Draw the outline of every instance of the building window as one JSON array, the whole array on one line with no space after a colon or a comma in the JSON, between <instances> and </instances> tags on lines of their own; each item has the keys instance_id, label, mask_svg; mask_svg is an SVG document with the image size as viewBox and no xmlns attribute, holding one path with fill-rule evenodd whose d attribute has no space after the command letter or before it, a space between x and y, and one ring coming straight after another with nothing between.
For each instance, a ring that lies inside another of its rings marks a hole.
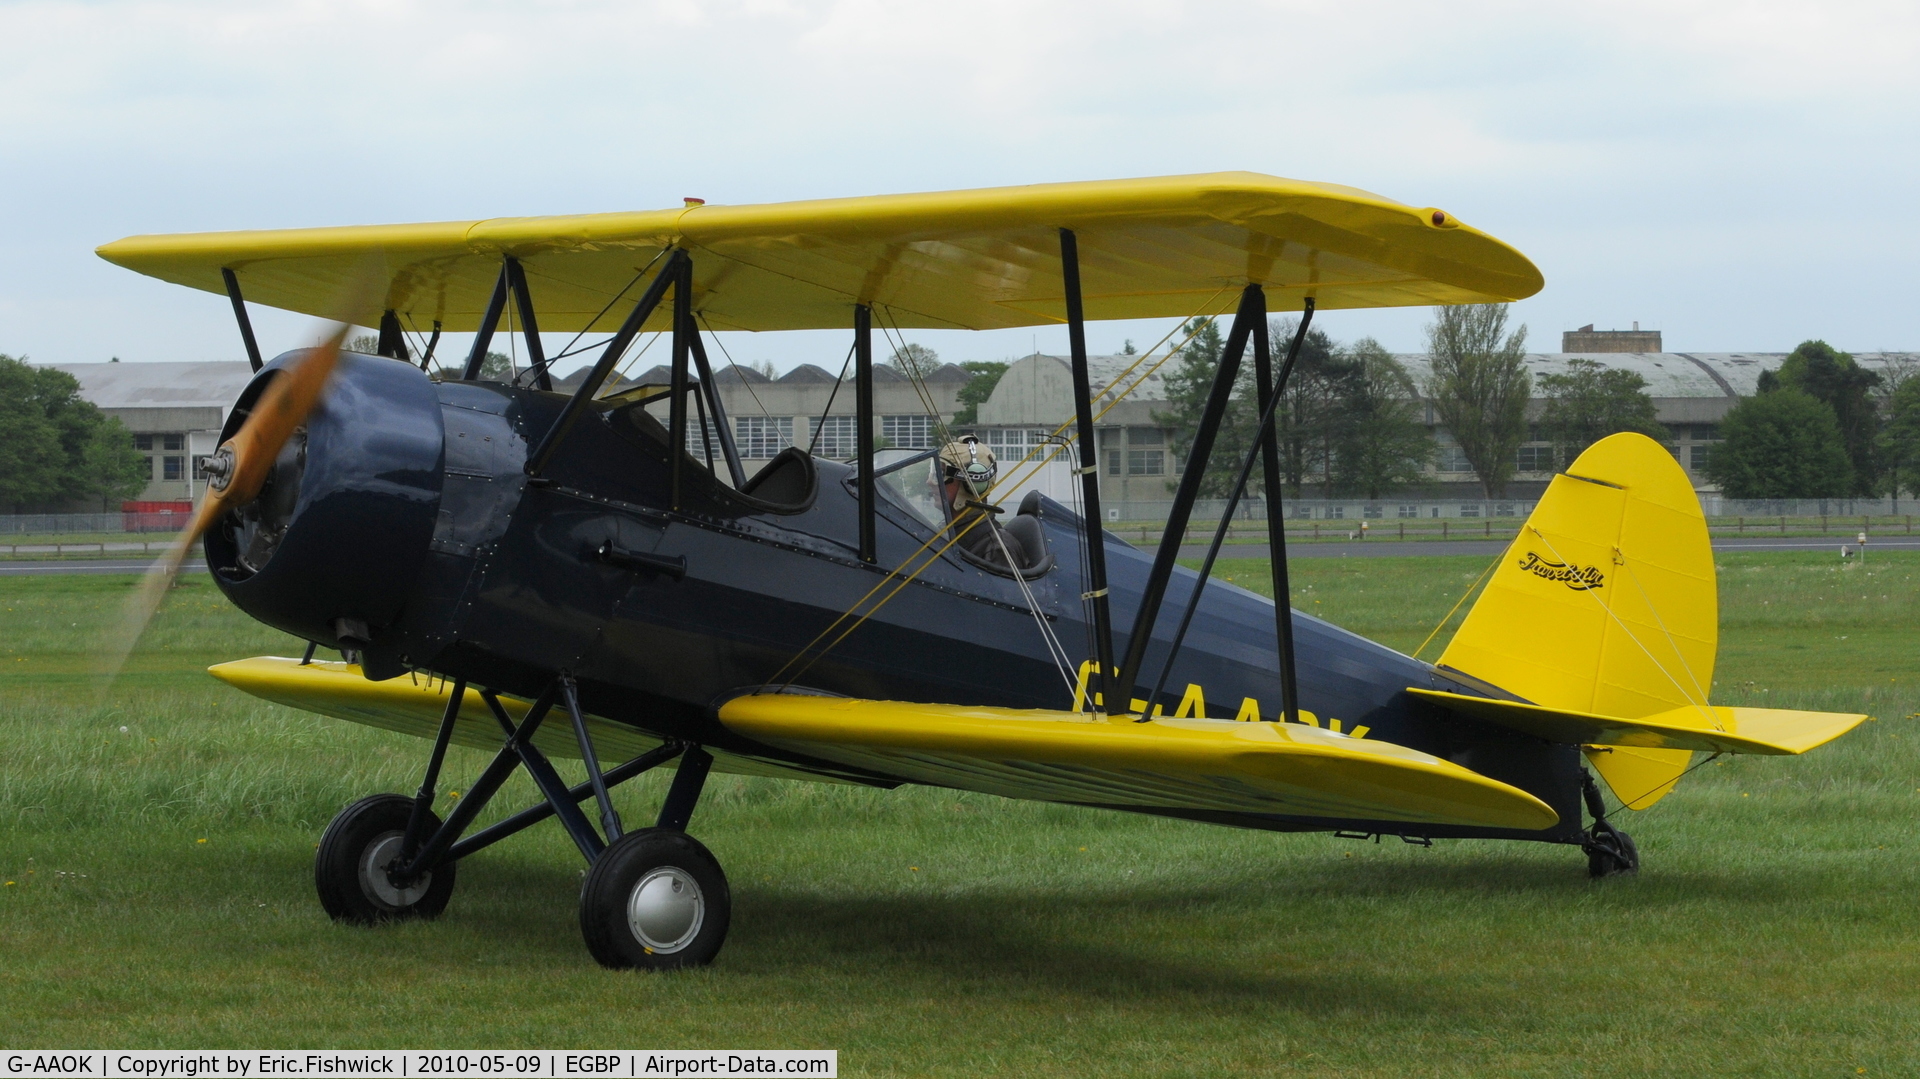
<instances>
[{"instance_id":1,"label":"building window","mask_svg":"<svg viewBox=\"0 0 1920 1079\"><path fill-rule=\"evenodd\" d=\"M1444 473L1453 472L1468 472L1473 470L1462 448L1450 438L1442 438L1437 445L1437 470Z\"/></svg>"},{"instance_id":2,"label":"building window","mask_svg":"<svg viewBox=\"0 0 1920 1079\"><path fill-rule=\"evenodd\" d=\"M1133 427L1128 429L1129 444L1133 446L1163 446L1165 442L1165 433L1162 429L1153 427Z\"/></svg>"},{"instance_id":3,"label":"building window","mask_svg":"<svg viewBox=\"0 0 1920 1079\"><path fill-rule=\"evenodd\" d=\"M168 434L160 436L162 443L160 448L166 451L179 451L184 450L184 435L178 434Z\"/></svg>"},{"instance_id":4,"label":"building window","mask_svg":"<svg viewBox=\"0 0 1920 1079\"><path fill-rule=\"evenodd\" d=\"M1312 519L1312 508L1306 505L1294 504L1292 508L1292 516L1297 519Z\"/></svg>"},{"instance_id":5,"label":"building window","mask_svg":"<svg viewBox=\"0 0 1920 1079\"><path fill-rule=\"evenodd\" d=\"M1553 454L1551 445L1528 446L1524 445L1516 450L1516 470L1522 472L1548 472L1553 470Z\"/></svg>"},{"instance_id":6,"label":"building window","mask_svg":"<svg viewBox=\"0 0 1920 1079\"><path fill-rule=\"evenodd\" d=\"M1477 518L1481 517L1481 505L1469 503L1463 504L1459 507L1459 516L1463 518Z\"/></svg>"},{"instance_id":7,"label":"building window","mask_svg":"<svg viewBox=\"0 0 1920 1079\"><path fill-rule=\"evenodd\" d=\"M1326 509L1325 517L1329 520L1344 519L1344 506L1335 505L1337 506L1331 506Z\"/></svg>"},{"instance_id":8,"label":"building window","mask_svg":"<svg viewBox=\"0 0 1920 1079\"><path fill-rule=\"evenodd\" d=\"M178 481L184 477L185 467L185 458L181 456L164 456L163 461L163 480L170 481Z\"/></svg>"},{"instance_id":9,"label":"building window","mask_svg":"<svg viewBox=\"0 0 1920 1079\"><path fill-rule=\"evenodd\" d=\"M743 459L770 459L792 444L793 426L792 417L740 416L735 418L737 448Z\"/></svg>"},{"instance_id":10,"label":"building window","mask_svg":"<svg viewBox=\"0 0 1920 1079\"><path fill-rule=\"evenodd\" d=\"M686 433L686 453L698 459L704 460L708 452L712 452L717 462L722 452L717 430L710 417L704 420L704 439L701 424L698 417L690 415Z\"/></svg>"},{"instance_id":11,"label":"building window","mask_svg":"<svg viewBox=\"0 0 1920 1079\"><path fill-rule=\"evenodd\" d=\"M1492 515L1496 517L1512 517L1516 515L1514 505L1509 503L1501 503L1494 506Z\"/></svg>"},{"instance_id":12,"label":"building window","mask_svg":"<svg viewBox=\"0 0 1920 1079\"><path fill-rule=\"evenodd\" d=\"M1401 519L1406 519L1417 518L1419 515L1417 505L1399 505L1397 508L1397 517Z\"/></svg>"},{"instance_id":13,"label":"building window","mask_svg":"<svg viewBox=\"0 0 1920 1079\"><path fill-rule=\"evenodd\" d=\"M1714 446L1713 444L1697 445L1690 447L1690 461L1689 468L1695 473L1704 473L1708 465Z\"/></svg>"},{"instance_id":14,"label":"building window","mask_svg":"<svg viewBox=\"0 0 1920 1079\"><path fill-rule=\"evenodd\" d=\"M1368 505L1363 508L1362 515L1364 519L1380 519L1383 515L1382 508L1374 505Z\"/></svg>"},{"instance_id":15,"label":"building window","mask_svg":"<svg viewBox=\"0 0 1920 1079\"><path fill-rule=\"evenodd\" d=\"M882 417L882 435L894 448L924 449L933 447L933 423L931 417L921 414L911 415L888 415Z\"/></svg>"},{"instance_id":16,"label":"building window","mask_svg":"<svg viewBox=\"0 0 1920 1079\"><path fill-rule=\"evenodd\" d=\"M1155 475L1163 475L1165 470L1165 455L1163 450L1144 450L1128 449L1127 454L1127 474L1136 476Z\"/></svg>"},{"instance_id":17,"label":"building window","mask_svg":"<svg viewBox=\"0 0 1920 1079\"><path fill-rule=\"evenodd\" d=\"M1052 442L1052 450L1040 448L1049 446L1052 432L1043 428L990 428L983 432L983 441L995 455L1002 467L1019 463L1031 456L1036 461L1051 459L1068 453L1067 447ZM1107 440L1108 446L1117 446L1117 440Z\"/></svg>"},{"instance_id":18,"label":"building window","mask_svg":"<svg viewBox=\"0 0 1920 1079\"><path fill-rule=\"evenodd\" d=\"M154 458L151 456L144 457L146 474L151 482L154 473Z\"/></svg>"},{"instance_id":19,"label":"building window","mask_svg":"<svg viewBox=\"0 0 1920 1079\"><path fill-rule=\"evenodd\" d=\"M849 460L856 456L857 425L855 416L828 416L809 418L809 436L816 455L831 459Z\"/></svg>"},{"instance_id":20,"label":"building window","mask_svg":"<svg viewBox=\"0 0 1920 1079\"><path fill-rule=\"evenodd\" d=\"M136 449L142 451L151 451L155 449L155 436L150 434L137 434L133 436L134 438L134 444Z\"/></svg>"},{"instance_id":21,"label":"building window","mask_svg":"<svg viewBox=\"0 0 1920 1079\"><path fill-rule=\"evenodd\" d=\"M1123 457L1123 451L1111 450L1107 452L1108 466L1108 474L1114 476L1122 475L1123 471L1122 465Z\"/></svg>"}]
</instances>

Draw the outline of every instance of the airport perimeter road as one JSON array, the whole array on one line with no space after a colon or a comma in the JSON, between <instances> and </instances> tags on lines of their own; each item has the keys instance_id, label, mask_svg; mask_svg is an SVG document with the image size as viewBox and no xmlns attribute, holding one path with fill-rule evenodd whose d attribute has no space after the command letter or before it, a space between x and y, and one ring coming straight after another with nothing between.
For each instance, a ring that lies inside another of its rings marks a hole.
<instances>
[{"instance_id":1,"label":"airport perimeter road","mask_svg":"<svg viewBox=\"0 0 1920 1079\"><path fill-rule=\"evenodd\" d=\"M1489 557L1506 549L1507 540L1419 541L1374 540L1338 542L1297 542L1289 546L1289 558L1350 557L1407 557L1449 555ZM152 563L148 560L98 559L0 560L0 576L51 574L117 574L144 573ZM1723 539L1713 543L1715 551L1829 551L1837 557L1844 538L1837 536L1822 540L1796 536L1774 540L1757 537ZM1221 558L1266 558L1266 547L1261 544L1234 543L1223 548ZM1920 537L1869 541L1869 555L1878 550L1920 550ZM1183 558L1204 559L1206 545L1185 545L1180 553ZM183 566L184 573L205 573L205 562L195 561Z\"/></svg>"},{"instance_id":2,"label":"airport perimeter road","mask_svg":"<svg viewBox=\"0 0 1920 1079\"><path fill-rule=\"evenodd\" d=\"M89 559L50 559L46 560L26 560L0 561L0 576L17 575L71 574L137 574L147 572L154 560ZM182 573L204 573L207 567L203 561L190 561L183 565Z\"/></svg>"},{"instance_id":3,"label":"airport perimeter road","mask_svg":"<svg viewBox=\"0 0 1920 1079\"><path fill-rule=\"evenodd\" d=\"M1288 545L1288 558L1337 557L1400 557L1442 555L1473 555L1488 557L1504 551L1510 540L1417 541L1373 541L1299 542ZM1758 537L1718 539L1712 545L1716 552L1753 551L1830 551L1837 560L1842 543L1852 545L1852 540L1837 535L1826 539L1791 537L1774 540ZM1221 558L1266 558L1265 545L1239 543L1222 547ZM1869 541L1868 556L1879 550L1920 550L1920 537ZM1204 544L1183 546L1182 558L1204 559L1208 548Z\"/></svg>"}]
</instances>

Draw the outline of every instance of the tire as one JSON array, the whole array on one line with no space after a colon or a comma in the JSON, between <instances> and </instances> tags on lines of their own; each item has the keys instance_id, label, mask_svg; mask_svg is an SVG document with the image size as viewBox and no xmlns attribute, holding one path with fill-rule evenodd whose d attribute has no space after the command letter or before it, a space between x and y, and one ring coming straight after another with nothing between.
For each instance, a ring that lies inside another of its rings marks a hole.
<instances>
[{"instance_id":1,"label":"tire","mask_svg":"<svg viewBox=\"0 0 1920 1079\"><path fill-rule=\"evenodd\" d=\"M730 923L731 903L729 886L718 862L703 845L680 831L652 827L627 834L608 847L588 870L578 909L582 934L592 958L608 969L672 970L711 964L723 944Z\"/></svg>"},{"instance_id":2,"label":"tire","mask_svg":"<svg viewBox=\"0 0 1920 1079\"><path fill-rule=\"evenodd\" d=\"M1589 876L1595 879L1637 873L1639 866L1637 847L1631 837L1625 832L1609 828L1609 833L1613 842L1590 843L1586 848L1589 860Z\"/></svg>"},{"instance_id":3,"label":"tire","mask_svg":"<svg viewBox=\"0 0 1920 1079\"><path fill-rule=\"evenodd\" d=\"M334 818L324 833L315 860L315 882L321 905L334 921L370 925L411 918L434 918L444 911L455 885L455 864L443 863L406 890L396 889L385 877L384 868L398 855L413 805L412 799L395 793L370 796L350 805ZM425 834L430 836L442 821L429 810L425 824Z\"/></svg>"}]
</instances>

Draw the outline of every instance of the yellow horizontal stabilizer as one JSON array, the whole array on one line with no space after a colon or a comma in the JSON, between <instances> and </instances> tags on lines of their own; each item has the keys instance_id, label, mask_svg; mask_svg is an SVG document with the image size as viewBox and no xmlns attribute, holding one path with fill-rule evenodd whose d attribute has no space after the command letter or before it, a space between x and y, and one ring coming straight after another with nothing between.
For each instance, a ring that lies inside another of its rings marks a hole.
<instances>
[{"instance_id":1,"label":"yellow horizontal stabilizer","mask_svg":"<svg viewBox=\"0 0 1920 1079\"><path fill-rule=\"evenodd\" d=\"M1558 823L1556 811L1531 794L1443 760L1389 743L1349 737L1305 725L1198 719L1110 720L1077 713L769 694L739 697L721 706L719 717L730 729L767 743L902 779L1023 799L1096 804L1263 813L1541 830Z\"/></svg>"},{"instance_id":2,"label":"yellow horizontal stabilizer","mask_svg":"<svg viewBox=\"0 0 1920 1079\"><path fill-rule=\"evenodd\" d=\"M289 707L423 738L435 737L452 685L440 678L396 678L373 683L363 677L358 666L318 661L306 664L286 657L258 657L217 664L208 669L215 677L251 695ZM597 756L609 767L660 745L662 739L591 714L586 718ZM451 739L456 744L484 750L499 750L504 734L478 692L468 688ZM552 758L580 758L577 741L563 714L549 718L532 739L541 752ZM818 780L828 778L730 754L715 753L714 769L729 772ZM530 702L502 695L500 700L516 722L527 713Z\"/></svg>"},{"instance_id":3,"label":"yellow horizontal stabilizer","mask_svg":"<svg viewBox=\"0 0 1920 1079\"><path fill-rule=\"evenodd\" d=\"M1065 322L1059 228L1077 232L1087 319L1182 317L1231 311L1247 282L1265 285L1271 310L1300 310L1309 296L1323 309L1498 302L1530 297L1545 283L1535 265L1509 246L1435 208L1410 206L1354 188L1238 172L747 205L710 205L647 211L430 223L128 237L97 249L103 259L159 279L225 295L222 269L232 269L247 301L326 317L371 260L384 266L384 297L358 320L371 327L387 309L413 328L477 329L507 254L521 259L543 330L613 332L642 290L633 283L668 248L687 249L694 261L693 311L717 330L849 329L856 303L879 306L885 322L903 328L993 328ZM646 329L666 329L671 305L662 305Z\"/></svg>"},{"instance_id":4,"label":"yellow horizontal stabilizer","mask_svg":"<svg viewBox=\"0 0 1920 1079\"><path fill-rule=\"evenodd\" d=\"M1776 755L1800 754L1837 738L1868 718L1864 715L1720 706L1684 706L1640 719L1627 719L1410 687L1409 693L1438 702L1454 711L1555 742L1581 745Z\"/></svg>"}]
</instances>

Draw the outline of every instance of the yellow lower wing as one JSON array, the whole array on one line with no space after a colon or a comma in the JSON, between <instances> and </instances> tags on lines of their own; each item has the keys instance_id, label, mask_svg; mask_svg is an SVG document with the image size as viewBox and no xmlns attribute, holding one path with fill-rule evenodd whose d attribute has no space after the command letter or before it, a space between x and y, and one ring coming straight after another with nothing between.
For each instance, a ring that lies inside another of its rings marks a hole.
<instances>
[{"instance_id":1,"label":"yellow lower wing","mask_svg":"<svg viewBox=\"0 0 1920 1079\"><path fill-rule=\"evenodd\" d=\"M1777 755L1800 754L1839 737L1866 719L1865 715L1711 706L1684 706L1639 719L1627 719L1410 687L1409 693L1438 702L1449 709L1551 741L1579 745Z\"/></svg>"},{"instance_id":2,"label":"yellow lower wing","mask_svg":"<svg viewBox=\"0 0 1920 1079\"><path fill-rule=\"evenodd\" d=\"M290 707L423 738L434 738L451 690L450 683L439 678L396 678L374 683L363 678L358 667L336 662L307 662L281 657L258 657L219 664L208 669L214 676L246 693ZM660 745L662 739L590 714L586 720L598 756L607 767ZM477 690L467 689L452 738L453 743L483 750L500 749L502 732ZM839 780L731 754L714 752L716 771L827 781ZM563 713L539 728L532 741L550 758L579 758L575 737ZM502 695L502 703L516 722L527 712L530 702Z\"/></svg>"},{"instance_id":3,"label":"yellow lower wing","mask_svg":"<svg viewBox=\"0 0 1920 1079\"><path fill-rule=\"evenodd\" d=\"M1249 812L1539 830L1558 823L1556 811L1529 793L1438 758L1389 743L1352 738L1300 724L1166 719L1112 721L1071 712L972 707L773 694L738 697L722 706L718 715L729 728L757 740L823 759L913 781L1025 799L1163 808Z\"/></svg>"}]
</instances>

